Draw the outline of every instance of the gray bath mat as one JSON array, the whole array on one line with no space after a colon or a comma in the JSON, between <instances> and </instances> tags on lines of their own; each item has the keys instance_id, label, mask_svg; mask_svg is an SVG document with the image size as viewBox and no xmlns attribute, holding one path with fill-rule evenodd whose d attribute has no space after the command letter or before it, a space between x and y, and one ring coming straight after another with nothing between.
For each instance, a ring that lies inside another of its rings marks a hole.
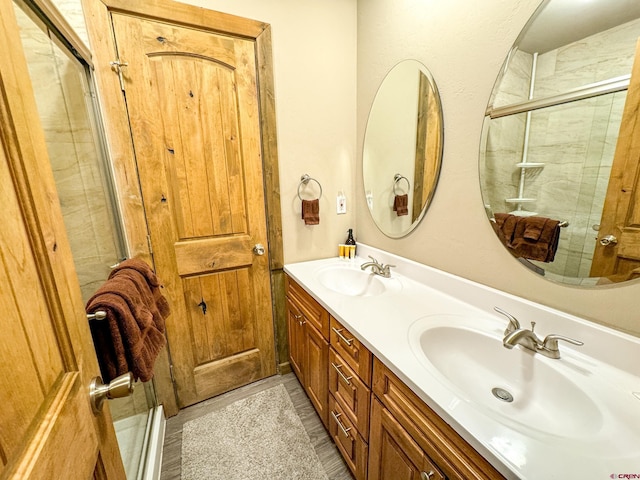
<instances>
[{"instance_id":1,"label":"gray bath mat","mask_svg":"<svg viewBox=\"0 0 640 480\"><path fill-rule=\"evenodd\" d=\"M319 460L284 386L279 385L236 402L220 410L186 423L183 427L182 450L182 480L212 480L269 479L327 480L327 476Z\"/></svg>"}]
</instances>

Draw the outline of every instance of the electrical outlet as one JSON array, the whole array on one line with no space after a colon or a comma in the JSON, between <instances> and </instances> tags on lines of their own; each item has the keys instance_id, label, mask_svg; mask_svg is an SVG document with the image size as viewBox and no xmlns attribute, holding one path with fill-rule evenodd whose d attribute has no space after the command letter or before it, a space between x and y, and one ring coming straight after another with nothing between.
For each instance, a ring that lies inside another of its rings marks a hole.
<instances>
[{"instance_id":1,"label":"electrical outlet","mask_svg":"<svg viewBox=\"0 0 640 480\"><path fill-rule=\"evenodd\" d=\"M346 199L345 195L341 192L339 192L337 196L337 214L345 214L346 212Z\"/></svg>"}]
</instances>

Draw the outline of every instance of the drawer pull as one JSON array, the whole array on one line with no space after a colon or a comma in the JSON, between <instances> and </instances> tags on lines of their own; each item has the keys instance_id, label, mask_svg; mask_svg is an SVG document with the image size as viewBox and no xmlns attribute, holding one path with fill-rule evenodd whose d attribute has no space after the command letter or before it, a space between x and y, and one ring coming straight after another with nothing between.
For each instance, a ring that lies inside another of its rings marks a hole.
<instances>
[{"instance_id":1,"label":"drawer pull","mask_svg":"<svg viewBox=\"0 0 640 480\"><path fill-rule=\"evenodd\" d=\"M345 428L345 427L339 419L339 418L342 414L341 413L337 413L332 410L331 413L335 421L338 425L346 437L350 437L349 430L350 432L351 428Z\"/></svg>"},{"instance_id":2,"label":"drawer pull","mask_svg":"<svg viewBox=\"0 0 640 480\"><path fill-rule=\"evenodd\" d=\"M347 344L347 346L351 346L352 342L353 344L354 339L348 339L343 335L342 334L343 329L337 329L334 327L332 327L332 330L337 334L339 338Z\"/></svg>"},{"instance_id":3,"label":"drawer pull","mask_svg":"<svg viewBox=\"0 0 640 480\"><path fill-rule=\"evenodd\" d=\"M336 371L346 384L350 386L351 384L350 380L354 377L351 376L347 376L339 369L343 366L341 365L336 365L335 363L331 362L331 364Z\"/></svg>"},{"instance_id":4,"label":"drawer pull","mask_svg":"<svg viewBox=\"0 0 640 480\"><path fill-rule=\"evenodd\" d=\"M433 470L428 471L430 472L421 472L421 480L430 480L433 478L434 474Z\"/></svg>"}]
</instances>

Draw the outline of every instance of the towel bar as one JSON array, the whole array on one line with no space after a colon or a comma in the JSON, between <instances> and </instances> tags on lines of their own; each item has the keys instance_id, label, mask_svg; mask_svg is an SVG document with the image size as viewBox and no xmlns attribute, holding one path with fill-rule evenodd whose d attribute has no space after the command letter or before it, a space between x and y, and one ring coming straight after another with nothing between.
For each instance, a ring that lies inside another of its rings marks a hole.
<instances>
[{"instance_id":1,"label":"towel bar","mask_svg":"<svg viewBox=\"0 0 640 480\"><path fill-rule=\"evenodd\" d=\"M407 185L407 194L411 188L411 186L409 180L404 176L398 173L394 175L394 179L393 190L394 195L398 195L396 189L398 182L399 182L404 179L406 181Z\"/></svg>"},{"instance_id":2,"label":"towel bar","mask_svg":"<svg viewBox=\"0 0 640 480\"><path fill-rule=\"evenodd\" d=\"M320 192L318 198L319 200L322 196L322 187L319 181L311 177L307 174L305 174L301 176L299 185L298 186L297 195L300 200L304 200L301 196L301 191L302 187L306 185L311 181L315 182L318 186L320 190Z\"/></svg>"},{"instance_id":3,"label":"towel bar","mask_svg":"<svg viewBox=\"0 0 640 480\"><path fill-rule=\"evenodd\" d=\"M99 310L93 313L87 314L87 319L90 320L103 320L107 317L107 313L105 311Z\"/></svg>"}]
</instances>

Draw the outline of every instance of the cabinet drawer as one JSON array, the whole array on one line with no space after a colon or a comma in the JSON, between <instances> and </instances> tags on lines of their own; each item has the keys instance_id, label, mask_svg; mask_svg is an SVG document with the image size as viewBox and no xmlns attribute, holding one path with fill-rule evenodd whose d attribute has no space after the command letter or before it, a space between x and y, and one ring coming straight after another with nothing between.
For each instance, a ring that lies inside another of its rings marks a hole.
<instances>
[{"instance_id":1,"label":"cabinet drawer","mask_svg":"<svg viewBox=\"0 0 640 480\"><path fill-rule=\"evenodd\" d=\"M329 340L329 315L327 311L310 295L299 285L286 274L285 281L286 297L297 306L300 311L311 324L323 335L325 339Z\"/></svg>"},{"instance_id":2,"label":"cabinet drawer","mask_svg":"<svg viewBox=\"0 0 640 480\"><path fill-rule=\"evenodd\" d=\"M332 316L330 320L331 327L330 332L330 343L336 351L367 386L371 385L372 356L368 349Z\"/></svg>"},{"instance_id":3,"label":"cabinet drawer","mask_svg":"<svg viewBox=\"0 0 640 480\"><path fill-rule=\"evenodd\" d=\"M370 390L340 356L335 352L333 348L329 349L329 391L340 403L349 419L355 426L364 439L368 441L369 431Z\"/></svg>"},{"instance_id":4,"label":"cabinet drawer","mask_svg":"<svg viewBox=\"0 0 640 480\"><path fill-rule=\"evenodd\" d=\"M460 436L382 363L376 358L374 362L372 391L390 413L410 436L450 480L503 480L504 478L497 470Z\"/></svg>"},{"instance_id":5,"label":"cabinet drawer","mask_svg":"<svg viewBox=\"0 0 640 480\"><path fill-rule=\"evenodd\" d=\"M358 432L347 416L343 407L331 396L329 396L329 430L330 434L348 466L357 480L366 480L367 473L368 445Z\"/></svg>"}]
</instances>

